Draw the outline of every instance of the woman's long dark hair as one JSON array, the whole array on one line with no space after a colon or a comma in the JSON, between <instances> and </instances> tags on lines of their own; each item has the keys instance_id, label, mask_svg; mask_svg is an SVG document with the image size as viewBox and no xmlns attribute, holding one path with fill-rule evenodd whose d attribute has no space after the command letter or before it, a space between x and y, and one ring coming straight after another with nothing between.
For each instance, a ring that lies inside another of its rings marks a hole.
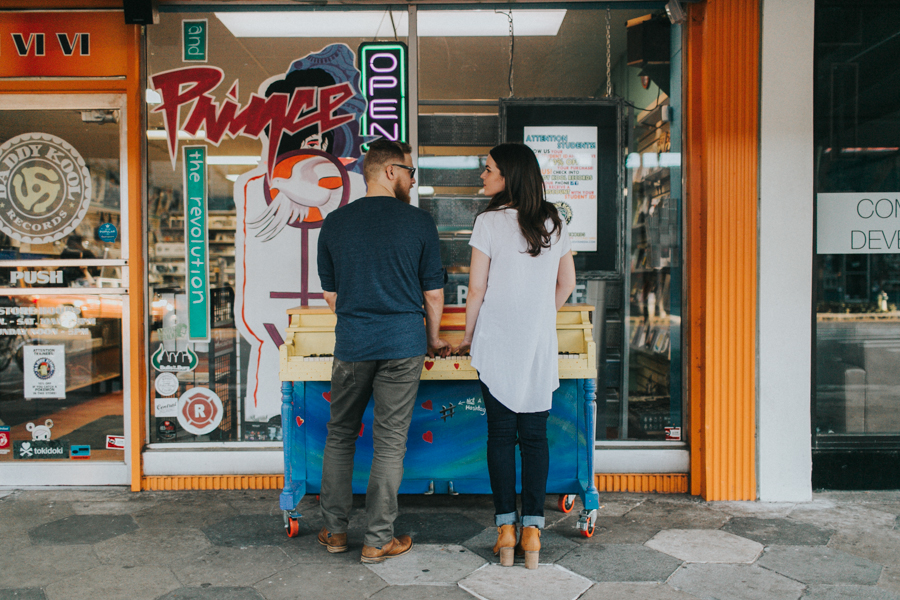
<instances>
[{"instance_id":1,"label":"woman's long dark hair","mask_svg":"<svg viewBox=\"0 0 900 600\"><path fill-rule=\"evenodd\" d=\"M490 154L505 180L505 189L493 196L484 212L501 210L509 206L517 210L519 227L528 247L527 253L534 257L540 255L541 251L551 246L551 235L561 233L561 221L556 207L545 200L545 188L537 159L530 147L520 143L503 143L490 150ZM547 219L552 222L552 228L547 230Z\"/></svg>"}]
</instances>

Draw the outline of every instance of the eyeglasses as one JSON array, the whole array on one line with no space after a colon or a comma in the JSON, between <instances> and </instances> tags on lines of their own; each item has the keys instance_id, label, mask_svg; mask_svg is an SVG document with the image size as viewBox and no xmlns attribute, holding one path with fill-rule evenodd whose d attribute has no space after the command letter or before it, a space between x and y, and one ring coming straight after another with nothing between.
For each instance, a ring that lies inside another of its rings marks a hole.
<instances>
[{"instance_id":1,"label":"eyeglasses","mask_svg":"<svg viewBox=\"0 0 900 600\"><path fill-rule=\"evenodd\" d=\"M416 168L400 164L393 164L390 166L395 166L409 171L410 175L410 178L414 178L415 172L416 172Z\"/></svg>"}]
</instances>

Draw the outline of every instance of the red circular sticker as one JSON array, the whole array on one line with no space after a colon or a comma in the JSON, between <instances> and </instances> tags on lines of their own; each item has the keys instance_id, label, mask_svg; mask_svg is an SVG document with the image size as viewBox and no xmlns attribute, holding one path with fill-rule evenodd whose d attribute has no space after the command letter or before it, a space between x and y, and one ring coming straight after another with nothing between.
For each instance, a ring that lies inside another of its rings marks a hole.
<instances>
[{"instance_id":1,"label":"red circular sticker","mask_svg":"<svg viewBox=\"0 0 900 600\"><path fill-rule=\"evenodd\" d=\"M180 396L177 407L177 416L179 423L186 431L195 435L204 435L210 432L220 424L223 414L223 406L219 397L210 389L202 387L193 387Z\"/></svg>"}]
</instances>

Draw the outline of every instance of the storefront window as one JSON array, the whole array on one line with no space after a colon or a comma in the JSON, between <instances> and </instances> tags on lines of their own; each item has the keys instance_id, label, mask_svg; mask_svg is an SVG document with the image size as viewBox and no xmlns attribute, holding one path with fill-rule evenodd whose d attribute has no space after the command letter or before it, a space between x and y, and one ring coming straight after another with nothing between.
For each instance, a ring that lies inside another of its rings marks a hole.
<instances>
[{"instance_id":1,"label":"storefront window","mask_svg":"<svg viewBox=\"0 0 900 600\"><path fill-rule=\"evenodd\" d=\"M122 317L129 303L121 273L126 266L122 225L125 221L120 183L122 98L114 96L44 96L39 99L9 95L0 98L0 339L0 462L86 459L123 462L125 445L122 352L126 339Z\"/></svg>"},{"instance_id":2,"label":"storefront window","mask_svg":"<svg viewBox=\"0 0 900 600\"><path fill-rule=\"evenodd\" d=\"M849 444L895 444L900 442L900 291L900 248L897 243L897 222L900 203L900 157L895 116L900 85L895 65L900 57L900 41L895 37L900 18L891 2L820 1L816 3L815 90L815 119L817 240L815 260L815 350L814 443L819 446Z\"/></svg>"},{"instance_id":3,"label":"storefront window","mask_svg":"<svg viewBox=\"0 0 900 600\"><path fill-rule=\"evenodd\" d=\"M680 307L680 111L680 28L670 26L658 9L602 10L558 3L537 9L505 10L419 6L415 12L368 9L256 11L246 7L225 12L162 12L159 25L148 28L149 259L151 380L155 386L150 418L151 443L281 440L279 356L288 307L324 304L314 262L318 228L329 211L365 193L360 165L365 143L379 136L416 141L418 185L412 201L432 214L440 232L442 258L448 273L445 303L465 304L470 256L469 237L474 218L487 204L479 178L489 149L500 141L563 126L575 142L597 143L590 184L563 199L582 237L576 258L578 286L570 301L595 304L595 338L600 362L606 366L598 397L597 439L681 440ZM652 16L667 38L663 56L629 56L630 24ZM295 114L312 117L300 130L281 135L285 112L310 89L335 91L329 98L318 96ZM198 392L217 416L203 426L185 425L185 407ZM517 102L532 106L535 114L561 114L561 121L529 122L521 116L513 133L506 109ZM192 213L193 194L185 189L194 175L207 195L207 213ZM324 136L314 108L333 100L331 116L342 121ZM197 338L189 332L200 319L208 325ZM202 159L184 158L197 145L203 149ZM203 254L192 270L191 247ZM365 45L375 43L379 50L364 55ZM544 99L555 105L546 110L538 106ZM417 38L409 40L413 17Z\"/></svg>"}]
</instances>

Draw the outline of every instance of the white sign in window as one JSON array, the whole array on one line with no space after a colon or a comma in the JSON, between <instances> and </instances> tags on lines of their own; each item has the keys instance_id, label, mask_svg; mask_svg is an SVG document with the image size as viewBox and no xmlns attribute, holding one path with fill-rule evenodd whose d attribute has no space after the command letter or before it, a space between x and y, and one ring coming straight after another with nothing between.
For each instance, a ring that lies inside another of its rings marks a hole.
<instances>
[{"instance_id":1,"label":"white sign in window","mask_svg":"<svg viewBox=\"0 0 900 600\"><path fill-rule=\"evenodd\" d=\"M821 193L817 195L817 233L816 250L818 254L883 254L900 253L900 191L891 193Z\"/></svg>"},{"instance_id":2,"label":"white sign in window","mask_svg":"<svg viewBox=\"0 0 900 600\"><path fill-rule=\"evenodd\" d=\"M25 345L24 350L23 370L24 374L24 395L26 399L43 398L66 398L65 351L65 345Z\"/></svg>"}]
</instances>

